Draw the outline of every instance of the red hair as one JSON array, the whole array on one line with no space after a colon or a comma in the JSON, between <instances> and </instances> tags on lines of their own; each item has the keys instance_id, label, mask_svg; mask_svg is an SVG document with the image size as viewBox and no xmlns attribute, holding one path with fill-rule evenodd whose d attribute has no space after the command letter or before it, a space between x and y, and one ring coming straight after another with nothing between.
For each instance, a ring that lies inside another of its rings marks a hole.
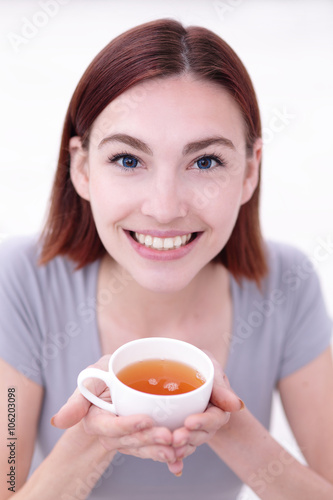
<instances>
[{"instance_id":1,"label":"red hair","mask_svg":"<svg viewBox=\"0 0 333 500\"><path fill-rule=\"evenodd\" d=\"M97 233L89 202L81 198L76 192L70 178L69 139L74 136L80 136L85 144L89 138L91 128L96 118L111 101L137 83L150 79L179 75L187 73L218 84L228 91L241 110L246 128L246 150L251 154L255 140L261 136L261 125L258 104L251 80L243 64L229 45L214 33L202 27L183 27L179 22L166 19L147 23L127 31L110 42L93 60L83 75L72 97L66 115L62 136L58 165L51 195L49 214L42 235L41 264L45 263L58 255L66 255L77 263L77 269L103 256L105 250ZM241 206L234 229L226 245L214 259L223 263L237 280L243 276L259 283L267 270L265 254L259 223L259 183L250 200Z\"/></svg>"}]
</instances>

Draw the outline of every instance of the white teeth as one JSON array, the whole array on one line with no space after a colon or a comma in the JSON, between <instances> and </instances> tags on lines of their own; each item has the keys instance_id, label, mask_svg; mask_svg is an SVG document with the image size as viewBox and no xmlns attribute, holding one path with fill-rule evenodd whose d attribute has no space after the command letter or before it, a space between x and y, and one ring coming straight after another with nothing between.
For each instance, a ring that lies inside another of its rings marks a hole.
<instances>
[{"instance_id":1,"label":"white teeth","mask_svg":"<svg viewBox=\"0 0 333 500\"><path fill-rule=\"evenodd\" d=\"M158 250L169 250L173 249L178 248L184 245L191 239L192 233L187 234L180 236L164 238L154 237L150 235L146 235L136 232L135 237L138 242L147 247L151 247Z\"/></svg>"},{"instance_id":2,"label":"white teeth","mask_svg":"<svg viewBox=\"0 0 333 500\"><path fill-rule=\"evenodd\" d=\"M145 235L136 233L136 236L141 244L144 244L145 242Z\"/></svg>"},{"instance_id":3,"label":"white teeth","mask_svg":"<svg viewBox=\"0 0 333 500\"><path fill-rule=\"evenodd\" d=\"M163 244L164 249L168 250L169 249L173 248L174 245L173 238L165 238L164 241L164 246Z\"/></svg>"},{"instance_id":4,"label":"white teeth","mask_svg":"<svg viewBox=\"0 0 333 500\"><path fill-rule=\"evenodd\" d=\"M175 237L174 241L174 245L177 249L178 248L181 246L182 242L181 238L182 237L179 236Z\"/></svg>"},{"instance_id":5,"label":"white teeth","mask_svg":"<svg viewBox=\"0 0 333 500\"><path fill-rule=\"evenodd\" d=\"M151 247L153 243L153 239L150 235L146 235L144 239L144 245L148 247Z\"/></svg>"},{"instance_id":6,"label":"white teeth","mask_svg":"<svg viewBox=\"0 0 333 500\"><path fill-rule=\"evenodd\" d=\"M162 249L163 249L163 240L161 238L155 237L154 238L152 247L159 250Z\"/></svg>"}]
</instances>

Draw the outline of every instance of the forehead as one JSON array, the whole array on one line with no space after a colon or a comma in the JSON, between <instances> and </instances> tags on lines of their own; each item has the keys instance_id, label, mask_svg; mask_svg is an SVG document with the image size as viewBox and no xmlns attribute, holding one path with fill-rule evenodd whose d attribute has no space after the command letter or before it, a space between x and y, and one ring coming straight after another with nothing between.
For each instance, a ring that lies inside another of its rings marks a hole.
<instances>
[{"instance_id":1,"label":"forehead","mask_svg":"<svg viewBox=\"0 0 333 500\"><path fill-rule=\"evenodd\" d=\"M216 134L220 134L231 139L237 148L243 148L245 144L245 124L240 110L237 104L222 86L209 81L195 79L188 75L149 80L138 84L124 92L110 103L95 120L91 131L96 141L101 141L106 134L123 132L148 141L164 141L171 140L183 144L188 141Z\"/></svg>"}]
</instances>

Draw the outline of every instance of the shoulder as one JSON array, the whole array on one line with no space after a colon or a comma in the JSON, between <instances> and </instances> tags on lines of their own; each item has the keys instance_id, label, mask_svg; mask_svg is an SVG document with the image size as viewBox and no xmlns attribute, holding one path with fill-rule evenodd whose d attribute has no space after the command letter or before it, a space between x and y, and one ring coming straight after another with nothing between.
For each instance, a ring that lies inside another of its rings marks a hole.
<instances>
[{"instance_id":1,"label":"shoulder","mask_svg":"<svg viewBox=\"0 0 333 500\"><path fill-rule=\"evenodd\" d=\"M299 249L285 244L269 243L267 247L269 252L270 274L269 278L279 292L283 306L279 311L281 313L279 328L284 332L278 380L301 368L321 354L331 344L332 334L332 321L328 313L319 277L317 273L318 260L315 255L308 255Z\"/></svg>"},{"instance_id":2,"label":"shoulder","mask_svg":"<svg viewBox=\"0 0 333 500\"><path fill-rule=\"evenodd\" d=\"M34 301L39 297L45 297L45 293L49 298L53 295L59 300L64 297L64 290L71 291L85 286L86 282L94 279L96 268L94 263L86 266L82 269L76 270L76 263L65 257L61 256L56 257L46 264L40 266L39 261L41 246L38 236L33 236L19 236L7 239L0 246L0 290L6 290L15 289L19 295L34 292Z\"/></svg>"},{"instance_id":3,"label":"shoulder","mask_svg":"<svg viewBox=\"0 0 333 500\"><path fill-rule=\"evenodd\" d=\"M316 260L294 246L279 242L267 241L265 245L267 254L268 272L262 281L259 289L254 281L245 280L238 286L234 287L234 295L237 301L237 305L243 316L257 319L261 315L257 323L263 324L263 319L272 321L271 328L279 327L281 331L290 330L297 321L302 321L312 313L318 323L327 329L329 323L325 301L321 289L321 284L316 271Z\"/></svg>"},{"instance_id":4,"label":"shoulder","mask_svg":"<svg viewBox=\"0 0 333 500\"><path fill-rule=\"evenodd\" d=\"M38 264L38 246L36 237L21 236L11 237L2 242L0 246L0 287L6 289L10 288L21 282L23 285L27 286Z\"/></svg>"},{"instance_id":5,"label":"shoulder","mask_svg":"<svg viewBox=\"0 0 333 500\"><path fill-rule=\"evenodd\" d=\"M292 268L296 265L301 265L305 270L311 268L313 272L314 266L310 259L303 251L296 247L285 243L273 241L268 240L266 244L267 253L269 265L269 273L277 273L288 270Z\"/></svg>"},{"instance_id":6,"label":"shoulder","mask_svg":"<svg viewBox=\"0 0 333 500\"><path fill-rule=\"evenodd\" d=\"M276 286L288 295L293 295L298 291L300 292L308 290L318 290L320 285L316 270L316 263L314 259L298 248L288 244L277 242L269 241L266 243L269 271L266 280L270 288Z\"/></svg>"},{"instance_id":7,"label":"shoulder","mask_svg":"<svg viewBox=\"0 0 333 500\"><path fill-rule=\"evenodd\" d=\"M313 282L318 282L314 264L308 256L301 250L289 244L273 241L265 241L264 245L267 259L268 269L267 275L263 279L259 288L255 282L251 280L242 280L237 288L241 298L251 304L253 299L266 299L273 295L277 299L288 296L296 291Z\"/></svg>"},{"instance_id":8,"label":"shoulder","mask_svg":"<svg viewBox=\"0 0 333 500\"><path fill-rule=\"evenodd\" d=\"M236 327L236 341L245 345L250 348L251 342L244 343L244 339L251 338L254 351L258 360L260 353L264 359L270 352L269 359L271 372L274 373L274 380L278 380L305 365L326 349L331 342L332 322L328 314L319 279L316 271L317 263L314 256L308 256L305 252L287 244L268 241L266 245L268 266L269 270L259 289L253 281L245 281L236 289L237 297L236 309L239 315Z\"/></svg>"},{"instance_id":9,"label":"shoulder","mask_svg":"<svg viewBox=\"0 0 333 500\"><path fill-rule=\"evenodd\" d=\"M5 240L0 246L0 278L1 282L7 281L12 282L18 279L22 285L26 285L34 279L43 279L48 275L56 274L56 268L60 267L68 273L73 272L74 265L66 259L60 257L55 259L45 266L39 266L39 259L41 246L37 235L31 236L16 236Z\"/></svg>"},{"instance_id":10,"label":"shoulder","mask_svg":"<svg viewBox=\"0 0 333 500\"><path fill-rule=\"evenodd\" d=\"M318 263L314 255L309 255L295 247L284 244L270 242L267 246L269 255L269 265L270 271L267 280L269 284L268 289L274 290L273 294L278 294L284 310L285 323L288 331L293 333L294 339L297 334L313 338L318 340L318 346L321 338L325 347L331 338L332 328L332 321L328 313L325 298L323 295L321 283L317 271L317 267Z\"/></svg>"},{"instance_id":11,"label":"shoulder","mask_svg":"<svg viewBox=\"0 0 333 500\"><path fill-rule=\"evenodd\" d=\"M45 369L54 370L61 376L61 369L67 370L66 363L72 364L71 356L75 358L75 352L82 347L82 342L94 321L96 316L95 297L98 262L88 265L76 271L74 262L62 256L57 257L44 265L39 265L40 247L38 237L16 237L4 241L0 246L0 303L2 308L0 318L0 353L2 358L29 378L41 385L45 385L48 378ZM85 354L90 359L91 352ZM80 363L81 357L75 362Z\"/></svg>"},{"instance_id":12,"label":"shoulder","mask_svg":"<svg viewBox=\"0 0 333 500\"><path fill-rule=\"evenodd\" d=\"M38 245L36 236L17 236L8 238L1 243L0 248L0 261L2 265L2 270L4 265L11 265L19 262L23 263L37 255L37 251Z\"/></svg>"}]
</instances>

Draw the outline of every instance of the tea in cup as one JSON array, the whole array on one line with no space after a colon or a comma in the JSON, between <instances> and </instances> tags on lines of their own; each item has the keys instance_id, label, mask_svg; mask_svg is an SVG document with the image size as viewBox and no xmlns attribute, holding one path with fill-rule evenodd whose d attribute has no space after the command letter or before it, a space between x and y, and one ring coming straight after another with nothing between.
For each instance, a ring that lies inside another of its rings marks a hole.
<instances>
[{"instance_id":1,"label":"tea in cup","mask_svg":"<svg viewBox=\"0 0 333 500\"><path fill-rule=\"evenodd\" d=\"M185 420L189 415L203 412L208 404L213 386L214 370L213 364L209 357L201 350L191 344L175 339L155 337L135 340L123 345L112 354L109 361L109 370L105 371L95 368L87 368L78 375L78 386L80 391L89 401L103 409L121 416L136 414L144 414L148 415L159 425L167 427L171 430L183 426ZM96 396L85 387L84 381L89 378L100 378L109 387L112 403L107 402Z\"/></svg>"}]
</instances>

